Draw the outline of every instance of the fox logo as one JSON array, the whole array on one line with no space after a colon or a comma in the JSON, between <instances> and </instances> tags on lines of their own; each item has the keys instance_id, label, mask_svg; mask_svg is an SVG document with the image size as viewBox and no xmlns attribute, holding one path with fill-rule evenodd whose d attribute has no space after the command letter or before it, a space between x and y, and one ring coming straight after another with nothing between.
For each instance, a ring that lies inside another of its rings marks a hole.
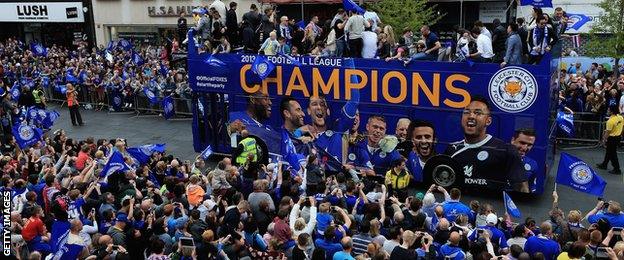
<instances>
[{"instance_id":1,"label":"fox logo","mask_svg":"<svg viewBox=\"0 0 624 260\"><path fill-rule=\"evenodd\" d=\"M463 167L464 171L464 175L468 177L471 177L472 176L473 166L471 165L467 165Z\"/></svg>"}]
</instances>

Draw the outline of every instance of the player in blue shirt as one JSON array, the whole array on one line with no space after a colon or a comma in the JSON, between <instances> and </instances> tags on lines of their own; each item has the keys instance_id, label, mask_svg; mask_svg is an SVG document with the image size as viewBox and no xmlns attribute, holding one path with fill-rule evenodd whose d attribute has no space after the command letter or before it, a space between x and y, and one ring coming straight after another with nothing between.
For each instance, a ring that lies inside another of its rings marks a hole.
<instances>
[{"instance_id":1,"label":"player in blue shirt","mask_svg":"<svg viewBox=\"0 0 624 260\"><path fill-rule=\"evenodd\" d=\"M427 160L436 154L434 148L435 136L435 132L433 124L427 121L415 120L409 123L407 134L407 139L413 143L412 151L409 152L408 157L408 170L413 176L413 180L418 183L423 182L424 178L422 171Z\"/></svg>"},{"instance_id":2,"label":"player in blue shirt","mask_svg":"<svg viewBox=\"0 0 624 260\"><path fill-rule=\"evenodd\" d=\"M540 252L544 255L544 259L556 259L561 252L560 246L555 240L551 239L552 233L552 227L550 223L545 222L540 225L540 234L536 236L532 236L528 238L526 242L523 250L533 256L538 252Z\"/></svg>"},{"instance_id":3,"label":"player in blue shirt","mask_svg":"<svg viewBox=\"0 0 624 260\"><path fill-rule=\"evenodd\" d=\"M539 170L538 166L536 161L526 155L530 152L534 145L536 139L535 135L535 131L532 129L520 129L515 131L513 138L512 136L511 144L516 147L522 159L524 169L526 172L526 178L528 182L530 192L533 193L538 192L542 192L542 188L544 180L543 172Z\"/></svg>"},{"instance_id":4,"label":"player in blue shirt","mask_svg":"<svg viewBox=\"0 0 624 260\"><path fill-rule=\"evenodd\" d=\"M608 201L608 206L606 212L604 212L605 202L601 200L597 204L595 208L588 212L587 217L589 223L592 224L597 223L599 219L603 218L609 221L611 227L624 227L624 215L621 211L621 206L618 202L612 201Z\"/></svg>"},{"instance_id":5,"label":"player in blue shirt","mask_svg":"<svg viewBox=\"0 0 624 260\"><path fill-rule=\"evenodd\" d=\"M383 151L380 146L380 142L386 135L387 125L385 119L381 116L370 116L366 126L367 134L367 138L357 143L356 146L359 146L359 149L366 149L371 163L372 163L374 171L377 176L384 176L394 161L398 160L402 156L395 150L387 151Z\"/></svg>"}]
</instances>

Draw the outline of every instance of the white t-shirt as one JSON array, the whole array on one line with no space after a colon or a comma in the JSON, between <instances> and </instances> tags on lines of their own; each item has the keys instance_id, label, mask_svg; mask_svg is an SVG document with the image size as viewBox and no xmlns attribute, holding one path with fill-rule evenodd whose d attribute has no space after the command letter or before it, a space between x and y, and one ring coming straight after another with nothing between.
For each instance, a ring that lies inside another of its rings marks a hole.
<instances>
[{"instance_id":1,"label":"white t-shirt","mask_svg":"<svg viewBox=\"0 0 624 260\"><path fill-rule=\"evenodd\" d=\"M366 11L363 16L367 20L372 20L372 24L371 25L373 33L376 29L378 25L377 22L378 21L380 20L376 12L372 11Z\"/></svg>"},{"instance_id":2,"label":"white t-shirt","mask_svg":"<svg viewBox=\"0 0 624 260\"><path fill-rule=\"evenodd\" d=\"M476 40L478 53L480 53L482 58L491 58L494 56L493 51L491 39L487 37L487 36L483 34L479 34L479 35Z\"/></svg>"},{"instance_id":3,"label":"white t-shirt","mask_svg":"<svg viewBox=\"0 0 624 260\"><path fill-rule=\"evenodd\" d=\"M376 56L377 46L377 34L373 32L369 31L364 31L362 34L363 44L362 53L362 57L365 58L373 58Z\"/></svg>"},{"instance_id":4,"label":"white t-shirt","mask_svg":"<svg viewBox=\"0 0 624 260\"><path fill-rule=\"evenodd\" d=\"M619 107L621 110L624 106L624 96L623 94L620 98L619 103ZM624 111L619 111L622 113L624 113Z\"/></svg>"},{"instance_id":5,"label":"white t-shirt","mask_svg":"<svg viewBox=\"0 0 624 260\"><path fill-rule=\"evenodd\" d=\"M491 41L492 37L491 33L486 27L482 27L481 32L480 34L483 35L487 36Z\"/></svg>"},{"instance_id":6,"label":"white t-shirt","mask_svg":"<svg viewBox=\"0 0 624 260\"><path fill-rule=\"evenodd\" d=\"M219 20L224 26L226 22L226 5L220 0L215 0L214 2L210 4L209 9L214 7L217 12L218 12L220 16Z\"/></svg>"}]
</instances>

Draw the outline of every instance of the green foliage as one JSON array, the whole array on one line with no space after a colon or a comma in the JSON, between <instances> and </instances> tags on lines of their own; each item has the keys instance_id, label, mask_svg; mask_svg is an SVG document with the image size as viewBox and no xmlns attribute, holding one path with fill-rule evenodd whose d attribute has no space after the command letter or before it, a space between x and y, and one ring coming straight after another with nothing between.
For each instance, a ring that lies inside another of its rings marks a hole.
<instances>
[{"instance_id":1,"label":"green foliage","mask_svg":"<svg viewBox=\"0 0 624 260\"><path fill-rule=\"evenodd\" d=\"M603 0L603 1L595 5L604 10L594 23L590 32L590 40L587 46L587 55L594 57L603 57L624 58L624 0Z\"/></svg>"},{"instance_id":2,"label":"green foliage","mask_svg":"<svg viewBox=\"0 0 624 260\"><path fill-rule=\"evenodd\" d=\"M376 11L384 25L390 25L394 28L395 32L401 32L404 27L408 27L415 31L418 31L422 25L433 25L443 18L445 14L437 12L435 5L431 7L427 6L427 0L381 0L374 3L370 4L370 9Z\"/></svg>"}]
</instances>

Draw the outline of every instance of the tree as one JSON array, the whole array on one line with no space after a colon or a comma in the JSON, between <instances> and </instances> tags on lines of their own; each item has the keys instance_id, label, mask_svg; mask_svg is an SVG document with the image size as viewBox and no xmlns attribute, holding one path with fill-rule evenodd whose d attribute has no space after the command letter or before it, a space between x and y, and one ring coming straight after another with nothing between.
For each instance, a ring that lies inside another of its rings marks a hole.
<instances>
[{"instance_id":1,"label":"tree","mask_svg":"<svg viewBox=\"0 0 624 260\"><path fill-rule=\"evenodd\" d=\"M413 30L418 30L423 25L433 25L442 18L443 18L444 14L440 14L436 9L436 5L429 7L427 4L428 0L383 0L370 4L370 8L378 13L383 24L390 25L394 28L395 31L401 31L405 27L411 28Z\"/></svg>"},{"instance_id":2,"label":"tree","mask_svg":"<svg viewBox=\"0 0 624 260\"><path fill-rule=\"evenodd\" d=\"M619 60L624 57L624 0L604 0L597 4L603 11L598 17L597 21L594 22L590 32L590 40L587 46L587 54L592 57L611 57L615 59L614 73L619 77Z\"/></svg>"}]
</instances>

